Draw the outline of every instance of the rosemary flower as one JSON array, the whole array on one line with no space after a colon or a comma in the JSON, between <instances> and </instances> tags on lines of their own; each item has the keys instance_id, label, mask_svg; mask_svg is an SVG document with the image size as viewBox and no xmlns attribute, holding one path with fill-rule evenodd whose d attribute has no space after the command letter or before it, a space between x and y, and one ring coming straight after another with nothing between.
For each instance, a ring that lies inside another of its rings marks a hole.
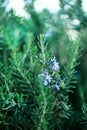
<instances>
[{"instance_id":1,"label":"rosemary flower","mask_svg":"<svg viewBox=\"0 0 87 130\"><path fill-rule=\"evenodd\" d=\"M53 57L51 60L50 68L54 71L60 70L59 69L60 67L58 62L56 61L56 57Z\"/></svg>"},{"instance_id":2,"label":"rosemary flower","mask_svg":"<svg viewBox=\"0 0 87 130\"><path fill-rule=\"evenodd\" d=\"M38 76L41 77L43 81L43 83L46 87L52 80L52 78L46 70L41 74Z\"/></svg>"}]
</instances>

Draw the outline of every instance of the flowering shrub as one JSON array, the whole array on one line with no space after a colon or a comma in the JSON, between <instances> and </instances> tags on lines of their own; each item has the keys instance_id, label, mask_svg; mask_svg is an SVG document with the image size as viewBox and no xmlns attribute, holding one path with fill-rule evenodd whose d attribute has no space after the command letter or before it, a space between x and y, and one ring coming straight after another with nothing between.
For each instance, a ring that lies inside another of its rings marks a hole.
<instances>
[{"instance_id":1,"label":"flowering shrub","mask_svg":"<svg viewBox=\"0 0 87 130\"><path fill-rule=\"evenodd\" d=\"M44 87L45 86L49 86L49 87L54 89L57 88L55 89L60 90L60 87L58 81L59 74L58 76L59 72L58 74L60 68L59 65L60 64L56 61L56 57L55 57L51 59L49 65L48 63L49 67L48 65L48 70L44 69L42 73L39 75L38 76L42 79Z\"/></svg>"},{"instance_id":2,"label":"flowering shrub","mask_svg":"<svg viewBox=\"0 0 87 130\"><path fill-rule=\"evenodd\" d=\"M2 63L0 65L0 118L0 129L10 130L14 129L21 130L60 130L64 128L64 120L69 118L71 114L71 106L68 101L69 100L68 93L70 90L72 86L72 81L76 80L73 77L73 75L75 72L76 62L78 57L79 47L79 43L77 40L76 43L75 43L71 41L69 50L67 56L66 65L62 72L61 69L61 64L59 64L56 57L51 55L47 49L46 40L44 36L45 35L40 35L39 40L38 47L32 43L33 39L31 33L29 36L31 40L28 41L24 47L24 52L20 52L17 50L11 50L9 65L9 66Z\"/></svg>"}]
</instances>

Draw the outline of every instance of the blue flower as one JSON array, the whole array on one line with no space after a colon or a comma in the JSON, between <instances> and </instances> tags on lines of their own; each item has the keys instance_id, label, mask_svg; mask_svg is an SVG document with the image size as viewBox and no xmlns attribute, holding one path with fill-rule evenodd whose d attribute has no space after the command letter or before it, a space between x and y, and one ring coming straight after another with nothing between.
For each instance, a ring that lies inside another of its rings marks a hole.
<instances>
[{"instance_id":1,"label":"blue flower","mask_svg":"<svg viewBox=\"0 0 87 130\"><path fill-rule=\"evenodd\" d=\"M50 75L49 75L47 71L45 73L45 79L50 83L52 79Z\"/></svg>"},{"instance_id":2,"label":"blue flower","mask_svg":"<svg viewBox=\"0 0 87 130\"><path fill-rule=\"evenodd\" d=\"M52 78L47 71L46 69L42 74L39 75L39 77L41 77L43 81L43 83L46 87L52 80Z\"/></svg>"},{"instance_id":3,"label":"blue flower","mask_svg":"<svg viewBox=\"0 0 87 130\"><path fill-rule=\"evenodd\" d=\"M53 57L51 60L50 68L55 71L59 70L60 68L59 63L56 61L56 57Z\"/></svg>"}]
</instances>

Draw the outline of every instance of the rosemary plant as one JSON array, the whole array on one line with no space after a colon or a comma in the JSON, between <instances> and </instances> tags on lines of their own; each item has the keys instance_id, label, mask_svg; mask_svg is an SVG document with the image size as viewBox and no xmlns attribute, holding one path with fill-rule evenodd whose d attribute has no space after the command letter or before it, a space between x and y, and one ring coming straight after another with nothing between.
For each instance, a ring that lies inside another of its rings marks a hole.
<instances>
[{"instance_id":1,"label":"rosemary plant","mask_svg":"<svg viewBox=\"0 0 87 130\"><path fill-rule=\"evenodd\" d=\"M64 122L65 119L69 118L69 117L71 113L71 106L68 101L69 99L68 95L67 90L69 91L71 87L70 87L72 82L76 81L75 77L74 79L75 68L77 64L78 55L79 51L79 47L80 45L78 41L73 42L69 43L70 47L68 51L67 62L64 68L65 68L62 73L61 70L61 66L56 57L52 55L48 49L45 36L41 34L38 39L38 45L35 44L34 41L32 34L29 34L28 37L26 44L23 47L23 52L20 52L17 48L15 49L11 49L9 50L10 54L10 57L8 57L9 65L4 65L3 61L1 61L0 66L0 129L10 130L14 129L15 130L63 130L63 126Z\"/></svg>"}]
</instances>

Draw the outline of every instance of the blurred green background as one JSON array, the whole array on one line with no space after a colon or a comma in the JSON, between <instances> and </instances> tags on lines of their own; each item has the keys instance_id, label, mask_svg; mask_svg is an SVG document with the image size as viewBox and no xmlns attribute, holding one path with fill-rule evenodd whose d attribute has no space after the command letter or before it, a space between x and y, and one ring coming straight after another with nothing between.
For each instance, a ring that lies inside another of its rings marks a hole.
<instances>
[{"instance_id":1,"label":"blurred green background","mask_svg":"<svg viewBox=\"0 0 87 130\"><path fill-rule=\"evenodd\" d=\"M38 12L35 8L34 4L36 0L24 0L25 4L25 10L27 14L27 18L16 15L15 11L11 8L8 12L7 9L8 2L11 0L0 0L0 47L4 50L0 50L0 54L3 56L0 59L4 64L9 66L9 62L8 58L10 57L9 53L9 49L11 51L19 50L18 51L22 52L24 49L25 44L30 40L29 37L29 33L32 33L34 38L34 44L37 44L38 41L37 38L40 34L45 34L47 37L48 46L51 53L57 57L60 63L62 69L66 62L66 54L68 50L68 44L67 44L70 40L70 39L75 41L77 39L75 38L80 39L81 45L81 56L78 62L80 62L80 63L76 69L77 71L77 77L78 81L74 90L73 89L74 93L70 94L70 102L72 105L74 109L75 115L73 115L72 120L71 130L79 129L78 123L82 120L81 116L81 112L84 111L86 117L87 111L86 107L87 101L87 15L84 11L82 7L82 0L59 0L60 5L60 9L58 12L54 13L51 12L47 9L43 9L42 11Z\"/></svg>"}]
</instances>

